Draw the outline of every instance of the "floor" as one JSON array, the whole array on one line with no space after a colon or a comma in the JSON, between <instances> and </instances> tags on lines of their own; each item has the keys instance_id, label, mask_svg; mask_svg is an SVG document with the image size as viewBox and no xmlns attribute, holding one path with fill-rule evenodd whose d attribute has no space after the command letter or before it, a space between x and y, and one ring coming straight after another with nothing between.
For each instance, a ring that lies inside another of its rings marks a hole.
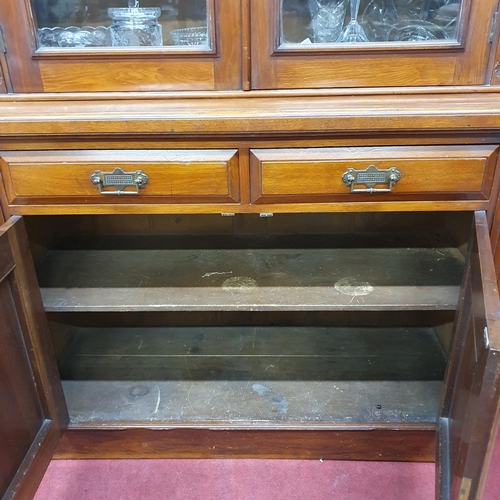
<instances>
[{"instance_id":1,"label":"floor","mask_svg":"<svg viewBox=\"0 0 500 500\"><path fill-rule=\"evenodd\" d=\"M262 500L329 500L333 499L350 500L431 500L434 496L434 464L287 460L213 460L61 460L51 462L34 500ZM500 437L496 446L483 500L500 500Z\"/></svg>"}]
</instances>

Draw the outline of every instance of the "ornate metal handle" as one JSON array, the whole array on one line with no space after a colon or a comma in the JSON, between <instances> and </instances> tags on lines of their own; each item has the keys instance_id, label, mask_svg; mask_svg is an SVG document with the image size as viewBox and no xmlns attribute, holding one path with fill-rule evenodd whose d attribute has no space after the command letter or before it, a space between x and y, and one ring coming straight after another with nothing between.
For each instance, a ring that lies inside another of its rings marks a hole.
<instances>
[{"instance_id":1,"label":"ornate metal handle","mask_svg":"<svg viewBox=\"0 0 500 500\"><path fill-rule=\"evenodd\" d=\"M401 178L402 174L395 166L388 169L378 169L375 165L371 165L364 170L356 170L352 168L348 168L346 172L342 176L342 181L351 188L351 193L382 193L391 191L394 184ZM375 188L375 186L381 184L387 184L388 188ZM355 185L363 184L367 187L360 189L355 189Z\"/></svg>"},{"instance_id":2,"label":"ornate metal handle","mask_svg":"<svg viewBox=\"0 0 500 500\"><path fill-rule=\"evenodd\" d=\"M97 186L100 194L105 195L135 195L139 194L139 189L143 188L148 181L148 176L141 170L129 173L125 172L120 168L115 168L112 172L108 173L97 170L90 176L90 181ZM109 187L116 188L113 190L105 190Z\"/></svg>"}]
</instances>

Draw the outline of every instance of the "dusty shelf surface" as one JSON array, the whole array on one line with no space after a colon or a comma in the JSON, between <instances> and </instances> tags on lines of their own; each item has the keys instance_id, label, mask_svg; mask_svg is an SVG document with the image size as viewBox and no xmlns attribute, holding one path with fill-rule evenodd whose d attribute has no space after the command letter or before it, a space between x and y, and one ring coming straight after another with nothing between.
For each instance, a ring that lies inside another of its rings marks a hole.
<instances>
[{"instance_id":1,"label":"dusty shelf surface","mask_svg":"<svg viewBox=\"0 0 500 500\"><path fill-rule=\"evenodd\" d=\"M197 381L81 381L64 381L63 385L72 425L98 422L121 423L131 422L142 423L154 422L169 425L244 427L274 426L288 428L309 423L321 425L344 423L435 423L443 384L437 381L371 382L310 382L298 381L290 382L253 380L249 382L221 381L217 382Z\"/></svg>"},{"instance_id":2,"label":"dusty shelf surface","mask_svg":"<svg viewBox=\"0 0 500 500\"><path fill-rule=\"evenodd\" d=\"M245 239L235 248L226 248L232 243L222 241L219 247L205 248L190 246L182 248L140 248L135 241L125 239L112 249L104 245L78 249L69 248L50 251L36 268L46 311L154 311L177 310L328 310L455 309L463 270L463 256L456 248L445 246L427 247L373 246L381 241L361 242L368 246L359 248L339 237L317 242L313 236L292 240L275 240L260 246L251 240L247 241L252 248L244 248Z\"/></svg>"}]
</instances>

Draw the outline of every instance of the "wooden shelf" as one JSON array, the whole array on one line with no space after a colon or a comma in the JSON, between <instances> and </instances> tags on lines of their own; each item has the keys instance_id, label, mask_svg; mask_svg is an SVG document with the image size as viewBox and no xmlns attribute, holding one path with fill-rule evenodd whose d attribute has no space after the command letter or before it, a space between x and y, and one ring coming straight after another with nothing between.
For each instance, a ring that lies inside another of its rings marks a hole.
<instances>
[{"instance_id":1,"label":"wooden shelf","mask_svg":"<svg viewBox=\"0 0 500 500\"><path fill-rule=\"evenodd\" d=\"M80 311L257 310L352 310L435 309L452 310L456 308L463 267L463 255L455 248L447 246L426 247L404 246L389 247L383 240L364 242L363 238L334 236L318 244L319 239L304 237L286 248L279 239L267 241L243 240L236 249L231 242L222 240L219 247L207 248L192 246L150 249L130 246L131 240L123 240L115 248L103 246L78 249L63 249L50 251L38 267L38 275L46 311ZM360 243L371 245L359 248Z\"/></svg>"},{"instance_id":2,"label":"wooden shelf","mask_svg":"<svg viewBox=\"0 0 500 500\"><path fill-rule=\"evenodd\" d=\"M306 382L265 382L257 380L250 382L161 381L157 382L129 381L109 381L105 383L97 381L62 381L69 410L71 426L83 427L87 424L105 423L125 427L136 425L161 425L168 427L271 428L320 428L340 426L344 424L399 424L403 423L435 424L443 383L438 381ZM133 391L148 393L141 397L131 395Z\"/></svg>"},{"instance_id":3,"label":"wooden shelf","mask_svg":"<svg viewBox=\"0 0 500 500\"><path fill-rule=\"evenodd\" d=\"M429 424L435 423L445 366L444 354L432 328L345 328L323 327L178 327L172 328L78 328L68 353L60 365L72 426L139 424L174 426L205 426L251 428L287 428L373 422Z\"/></svg>"}]
</instances>

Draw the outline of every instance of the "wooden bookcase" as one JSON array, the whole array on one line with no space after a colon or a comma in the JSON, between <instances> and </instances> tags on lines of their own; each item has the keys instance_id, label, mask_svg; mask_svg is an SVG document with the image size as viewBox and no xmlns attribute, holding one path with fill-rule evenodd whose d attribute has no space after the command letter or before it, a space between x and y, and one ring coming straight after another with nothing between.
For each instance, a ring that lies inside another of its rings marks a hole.
<instances>
[{"instance_id":1,"label":"wooden bookcase","mask_svg":"<svg viewBox=\"0 0 500 500\"><path fill-rule=\"evenodd\" d=\"M0 4L0 21L7 51L0 61L6 84L0 103L0 277L5 345L0 354L0 387L11 403L12 413L0 413L0 460L5 498L30 498L50 458L254 457L437 461L439 499L480 499L496 429L499 394L500 304L498 290L500 98L495 75L499 27L491 31L496 2L463 1L454 39L420 44L318 44L282 43L280 2L263 0L210 0L206 2L208 45L204 48L48 48L37 45L39 29L29 1L6 0ZM10 449L2 447L21 420L23 426ZM348 180L364 170L365 183Z\"/></svg>"}]
</instances>

